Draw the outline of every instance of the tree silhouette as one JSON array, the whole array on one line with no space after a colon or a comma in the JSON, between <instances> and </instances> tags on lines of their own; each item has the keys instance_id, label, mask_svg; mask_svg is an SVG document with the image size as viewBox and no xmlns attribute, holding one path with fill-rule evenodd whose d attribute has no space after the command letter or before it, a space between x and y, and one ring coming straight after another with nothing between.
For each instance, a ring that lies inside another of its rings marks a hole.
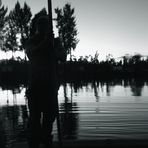
<instances>
[{"instance_id":1,"label":"tree silhouette","mask_svg":"<svg viewBox=\"0 0 148 148\"><path fill-rule=\"evenodd\" d=\"M6 52L8 51L12 51L12 58L15 51L23 51L24 49L25 41L29 38L30 34L30 29L31 15L32 17L31 11L29 6L25 3L24 4L23 8L21 8L20 4L18 1L15 5L14 9L10 11L9 15L7 16L7 20L5 25L4 28L4 45L2 49L2 50Z\"/></svg>"},{"instance_id":2,"label":"tree silhouette","mask_svg":"<svg viewBox=\"0 0 148 148\"><path fill-rule=\"evenodd\" d=\"M2 3L1 0L0 1L0 30L4 27L5 21L5 16L7 12L7 7L6 9L3 5L2 7Z\"/></svg>"},{"instance_id":3,"label":"tree silhouette","mask_svg":"<svg viewBox=\"0 0 148 148\"><path fill-rule=\"evenodd\" d=\"M19 50L23 51L24 49L25 41L29 38L30 34L30 25L32 14L30 8L25 1L24 5L22 9L19 2L17 2L14 9L9 13L11 13L11 17L8 19L12 19L11 20L15 26L17 31L17 35L19 35L19 46L18 50Z\"/></svg>"},{"instance_id":4,"label":"tree silhouette","mask_svg":"<svg viewBox=\"0 0 148 148\"><path fill-rule=\"evenodd\" d=\"M142 55L140 54L134 54L136 55L132 56L132 60L134 64L137 64L141 62L141 59Z\"/></svg>"},{"instance_id":5,"label":"tree silhouette","mask_svg":"<svg viewBox=\"0 0 148 148\"><path fill-rule=\"evenodd\" d=\"M2 7L2 3L1 0L0 1L0 46L2 49L3 41L3 36L4 38L3 34L3 30L5 23L5 22L6 16L5 18L7 11L7 7L6 9L3 5Z\"/></svg>"},{"instance_id":6,"label":"tree silhouette","mask_svg":"<svg viewBox=\"0 0 148 148\"><path fill-rule=\"evenodd\" d=\"M14 23L11 18L12 18L12 11L11 13L10 11L9 16L7 16L7 21L4 28L4 35L3 44L2 51L8 52L6 51L12 51L12 59L13 57L13 53L18 50L17 38L16 34L17 36L17 30Z\"/></svg>"},{"instance_id":7,"label":"tree silhouette","mask_svg":"<svg viewBox=\"0 0 148 148\"><path fill-rule=\"evenodd\" d=\"M75 49L78 42L77 36L78 32L76 26L76 17L74 15L74 8L71 8L71 5L67 3L63 8L64 9L56 8L55 11L56 15L57 13L57 18L55 19L56 21L56 27L58 28L59 36L68 55L69 53L70 55L70 61L72 57L71 53L73 49L74 50Z\"/></svg>"}]
</instances>

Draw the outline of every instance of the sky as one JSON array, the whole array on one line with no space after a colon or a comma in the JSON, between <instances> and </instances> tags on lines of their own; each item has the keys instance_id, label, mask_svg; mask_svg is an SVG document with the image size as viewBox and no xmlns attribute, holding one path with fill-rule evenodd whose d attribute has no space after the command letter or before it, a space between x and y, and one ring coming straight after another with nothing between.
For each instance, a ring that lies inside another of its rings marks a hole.
<instances>
[{"instance_id":1,"label":"sky","mask_svg":"<svg viewBox=\"0 0 148 148\"><path fill-rule=\"evenodd\" d=\"M54 10L57 7L62 8L68 1L75 9L75 13L77 25L78 32L79 32L78 36L79 42L75 50L75 51L71 53L77 57L81 56L90 55L94 56L97 50L99 54L99 59L105 59L106 55L111 54L116 58L120 57L126 54L134 54L139 53L143 55L148 55L148 0L52 0L53 8L53 17L56 17ZM26 0L27 4L31 7L31 10L34 14L40 11L43 7L47 7L47 0ZM9 10L13 9L15 4L17 0L2 0L3 4L8 7ZM22 5L25 0L18 0ZM58 33L54 26L55 35Z\"/></svg>"}]
</instances>

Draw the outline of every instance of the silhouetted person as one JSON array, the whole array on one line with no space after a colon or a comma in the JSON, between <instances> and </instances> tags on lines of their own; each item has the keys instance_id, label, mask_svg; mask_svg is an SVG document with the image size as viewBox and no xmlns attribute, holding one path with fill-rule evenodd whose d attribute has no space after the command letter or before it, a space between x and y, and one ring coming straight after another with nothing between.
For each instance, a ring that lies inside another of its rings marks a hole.
<instances>
[{"instance_id":1,"label":"silhouetted person","mask_svg":"<svg viewBox=\"0 0 148 148\"><path fill-rule=\"evenodd\" d=\"M57 112L57 94L58 88L57 77L56 68L57 62L59 58L64 59L65 57L63 50L58 38L56 39L55 40L55 48L52 48L52 44L49 36L49 32L48 17L46 16L42 16L37 20L36 25L36 34L26 42L26 50L28 58L29 58L31 70L30 81L28 95L28 103L30 115L30 147L33 148L38 148L40 144L40 142L44 143L45 147L49 147L51 145L52 141L52 128ZM56 50L61 49L58 51Z\"/></svg>"}]
</instances>

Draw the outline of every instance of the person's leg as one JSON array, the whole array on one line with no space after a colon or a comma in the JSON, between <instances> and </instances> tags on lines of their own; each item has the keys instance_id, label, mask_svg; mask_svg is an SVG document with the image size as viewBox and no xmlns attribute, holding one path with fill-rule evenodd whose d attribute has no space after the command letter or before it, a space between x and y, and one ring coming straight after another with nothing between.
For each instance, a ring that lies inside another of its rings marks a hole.
<instances>
[{"instance_id":1,"label":"person's leg","mask_svg":"<svg viewBox=\"0 0 148 148\"><path fill-rule=\"evenodd\" d=\"M53 136L52 134L53 124L55 120L56 116L56 98L57 94L55 94L53 87L52 87L49 85L50 83L44 86L44 93L43 97L44 99L44 103L42 103L43 116L42 121L42 137L43 143L47 146L45 147L50 147L52 144Z\"/></svg>"},{"instance_id":2,"label":"person's leg","mask_svg":"<svg viewBox=\"0 0 148 148\"><path fill-rule=\"evenodd\" d=\"M41 114L40 110L36 107L36 103L31 101L27 101L29 102L29 111L30 115L29 126L29 144L30 148L39 148L40 141L41 129L41 124L40 122L41 118Z\"/></svg>"},{"instance_id":3,"label":"person's leg","mask_svg":"<svg viewBox=\"0 0 148 148\"><path fill-rule=\"evenodd\" d=\"M51 146L52 145L53 135L52 136L53 123L55 119L55 115L51 113L45 112L43 114L42 131L42 138L43 142L46 146L47 147Z\"/></svg>"}]
</instances>

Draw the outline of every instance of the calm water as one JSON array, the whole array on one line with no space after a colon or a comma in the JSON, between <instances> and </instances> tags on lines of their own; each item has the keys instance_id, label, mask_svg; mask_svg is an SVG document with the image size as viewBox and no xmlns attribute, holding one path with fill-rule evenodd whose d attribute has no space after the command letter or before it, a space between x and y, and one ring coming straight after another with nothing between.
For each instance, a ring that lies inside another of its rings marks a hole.
<instances>
[{"instance_id":1,"label":"calm water","mask_svg":"<svg viewBox=\"0 0 148 148\"><path fill-rule=\"evenodd\" d=\"M148 121L148 81L138 80L131 79L133 80L119 80L109 81L95 82L83 83L85 82L77 83L69 83L61 84L59 91L59 103L60 107L61 127L64 140L65 139L131 139L145 139L148 135L148 129L147 125ZM0 148L9 147L13 143L21 141L26 141L27 137L27 133L28 111L26 103L25 94L25 89L22 85L18 87L10 87L0 88ZM55 136L54 140L57 140L57 128L55 122L53 132Z\"/></svg>"}]
</instances>

